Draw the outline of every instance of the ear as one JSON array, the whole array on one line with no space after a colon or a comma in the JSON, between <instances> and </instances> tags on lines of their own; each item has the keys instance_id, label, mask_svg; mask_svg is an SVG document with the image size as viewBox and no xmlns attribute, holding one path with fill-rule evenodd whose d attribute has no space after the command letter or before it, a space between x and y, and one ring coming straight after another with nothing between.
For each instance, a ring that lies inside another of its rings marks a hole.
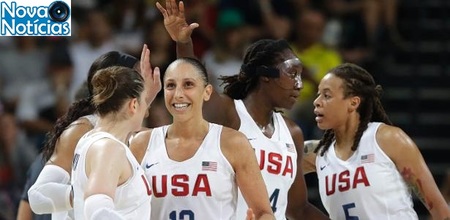
<instances>
[{"instance_id":1,"label":"ear","mask_svg":"<svg viewBox=\"0 0 450 220\"><path fill-rule=\"evenodd\" d=\"M264 82L269 82L269 77L264 76L260 76L260 79Z\"/></svg>"},{"instance_id":2,"label":"ear","mask_svg":"<svg viewBox=\"0 0 450 220\"><path fill-rule=\"evenodd\" d=\"M214 89L211 84L209 84L205 87L205 91L203 95L203 99L204 101L208 101L210 98L213 92L213 88Z\"/></svg>"},{"instance_id":3,"label":"ear","mask_svg":"<svg viewBox=\"0 0 450 220\"><path fill-rule=\"evenodd\" d=\"M361 100L359 96L354 96L349 99L349 112L357 111L355 110L359 107Z\"/></svg>"},{"instance_id":4,"label":"ear","mask_svg":"<svg viewBox=\"0 0 450 220\"><path fill-rule=\"evenodd\" d=\"M128 110L133 114L134 114L137 112L137 108L138 106L137 105L139 104L137 98L135 98L131 99L128 103Z\"/></svg>"}]
</instances>

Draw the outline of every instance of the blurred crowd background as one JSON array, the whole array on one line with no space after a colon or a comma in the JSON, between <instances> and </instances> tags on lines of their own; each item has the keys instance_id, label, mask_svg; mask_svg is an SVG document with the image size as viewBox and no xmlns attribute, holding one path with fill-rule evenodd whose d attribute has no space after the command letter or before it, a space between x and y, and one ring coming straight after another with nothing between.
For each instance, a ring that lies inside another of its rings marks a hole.
<instances>
[{"instance_id":1,"label":"blurred crowd background","mask_svg":"<svg viewBox=\"0 0 450 220\"><path fill-rule=\"evenodd\" d=\"M384 88L384 104L394 123L412 136L419 146L437 182L448 202L450 198L449 158L450 142L447 132L450 126L450 67L447 63L450 49L450 38L444 34L450 30L449 8L450 3L446 0L203 0L185 0L186 18L189 23L196 22L201 25L193 33L195 54L202 60L211 75L211 83L222 90L216 76L238 74L243 53L249 43L262 38L286 38L306 67L302 75L304 88L294 109L285 112L302 127L306 139L321 138L321 133L315 126L312 101L315 97L317 85L330 68L344 62L356 63L367 69ZM57 118L65 113L71 102L84 91L79 89L85 80L92 61L105 52L117 50L139 57L143 42L150 46L152 66L160 66L163 72L166 66L176 58L175 45L165 30L162 16L155 6L156 0L72 0L72 37L0 37L0 219L15 219L17 207L26 177L27 169L41 150L46 133L51 130ZM162 93L152 105L150 116L145 122L146 126L152 127L170 123L171 119L165 109ZM321 207L315 176L307 176L311 202ZM416 209L422 218L426 220L427 210L415 199Z\"/></svg>"}]
</instances>

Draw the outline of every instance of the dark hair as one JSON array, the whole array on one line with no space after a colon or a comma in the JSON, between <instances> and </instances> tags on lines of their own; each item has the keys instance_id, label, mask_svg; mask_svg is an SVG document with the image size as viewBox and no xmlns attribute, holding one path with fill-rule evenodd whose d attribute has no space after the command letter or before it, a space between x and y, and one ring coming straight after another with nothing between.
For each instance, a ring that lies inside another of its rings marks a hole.
<instances>
[{"instance_id":1,"label":"dark hair","mask_svg":"<svg viewBox=\"0 0 450 220\"><path fill-rule=\"evenodd\" d=\"M204 65L197 59L189 57L181 57L172 62L167 69L169 69L171 65L174 65L175 63L184 62L188 63L195 67L198 71L205 83L205 85L209 84L209 80L208 76L207 71Z\"/></svg>"},{"instance_id":2,"label":"dark hair","mask_svg":"<svg viewBox=\"0 0 450 220\"><path fill-rule=\"evenodd\" d=\"M79 118L83 116L93 114L96 108L91 104L91 99L93 92L92 84L90 83L93 76L98 70L108 67L113 66L123 66L131 68L135 67L139 62L135 57L119 52L115 51L111 51L104 54L97 58L92 64L89 70L87 80L87 86L89 91L88 96L81 99L72 103L65 115L64 115L57 120L53 130L46 134L46 139L45 144L43 148L43 159L46 161L50 159L55 150L56 143L61 135L67 128L70 124Z\"/></svg>"},{"instance_id":3,"label":"dark hair","mask_svg":"<svg viewBox=\"0 0 450 220\"><path fill-rule=\"evenodd\" d=\"M360 96L361 102L356 111L360 114L360 123L356 132L352 150L356 151L363 133L367 128L369 122L382 122L392 126L392 124L383 107L380 100L382 92L382 87L376 84L371 74L364 69L354 64L348 63L344 63L329 71L329 73L333 74L343 80L344 98L347 98L351 96ZM314 151L316 153L323 147L320 153L321 157L328 150L335 137L333 130L329 129L325 131L323 136L318 145Z\"/></svg>"},{"instance_id":4,"label":"dark hair","mask_svg":"<svg viewBox=\"0 0 450 220\"><path fill-rule=\"evenodd\" d=\"M93 77L91 83L93 87L93 95L92 102L96 108L96 112L101 116L104 116L108 114L117 112L121 109L123 104L127 99L136 98L140 99L141 93L144 89L144 79L137 71L127 67L113 66L99 70Z\"/></svg>"},{"instance_id":5,"label":"dark hair","mask_svg":"<svg viewBox=\"0 0 450 220\"><path fill-rule=\"evenodd\" d=\"M261 67L266 69L275 65L280 61L280 54L286 50L292 50L287 41L282 39L280 40L263 39L255 42L248 47L244 56L244 60L238 75L219 77L225 85L224 90L225 94L234 99L244 99L252 89L257 86L258 78L262 75Z\"/></svg>"}]
</instances>

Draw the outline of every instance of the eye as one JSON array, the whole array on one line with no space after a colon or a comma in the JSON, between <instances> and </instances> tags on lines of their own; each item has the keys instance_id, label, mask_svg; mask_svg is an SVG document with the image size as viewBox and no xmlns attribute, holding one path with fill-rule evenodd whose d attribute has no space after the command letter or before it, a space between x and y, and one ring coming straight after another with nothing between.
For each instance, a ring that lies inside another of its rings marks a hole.
<instances>
[{"instance_id":1,"label":"eye","mask_svg":"<svg viewBox=\"0 0 450 220\"><path fill-rule=\"evenodd\" d=\"M167 83L166 82L165 89L171 89L175 88L175 83L173 83L169 82L171 83Z\"/></svg>"},{"instance_id":2,"label":"eye","mask_svg":"<svg viewBox=\"0 0 450 220\"><path fill-rule=\"evenodd\" d=\"M298 69L292 68L294 69L289 69L287 73L289 74L290 78L295 79L297 75L298 74L299 74L297 70Z\"/></svg>"},{"instance_id":3,"label":"eye","mask_svg":"<svg viewBox=\"0 0 450 220\"><path fill-rule=\"evenodd\" d=\"M190 88L194 86L196 84L192 83L194 82L189 81L185 82L185 87Z\"/></svg>"}]
</instances>

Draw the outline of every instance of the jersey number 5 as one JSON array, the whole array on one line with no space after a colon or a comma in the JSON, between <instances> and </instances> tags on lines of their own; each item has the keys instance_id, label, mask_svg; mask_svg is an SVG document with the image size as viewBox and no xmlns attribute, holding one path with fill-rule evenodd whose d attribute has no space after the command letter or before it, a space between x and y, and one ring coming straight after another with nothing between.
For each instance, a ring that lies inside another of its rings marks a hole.
<instances>
[{"instance_id":1,"label":"jersey number 5","mask_svg":"<svg viewBox=\"0 0 450 220\"><path fill-rule=\"evenodd\" d=\"M351 216L349 213L349 209L357 207L355 205L355 203L347 203L349 204L345 204L342 206L344 210L345 215L345 219L348 220L359 220L359 217L355 216Z\"/></svg>"}]
</instances>

